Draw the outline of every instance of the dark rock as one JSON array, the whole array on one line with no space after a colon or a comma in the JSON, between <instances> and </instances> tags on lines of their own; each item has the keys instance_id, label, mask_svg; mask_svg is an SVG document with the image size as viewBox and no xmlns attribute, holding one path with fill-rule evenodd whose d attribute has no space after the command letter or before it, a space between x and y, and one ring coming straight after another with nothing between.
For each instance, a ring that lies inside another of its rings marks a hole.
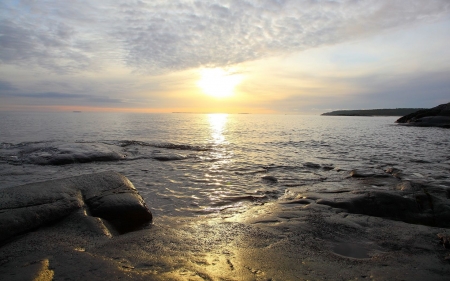
<instances>
[{"instance_id":1,"label":"dark rock","mask_svg":"<svg viewBox=\"0 0 450 281\"><path fill-rule=\"evenodd\" d=\"M396 190L405 191L414 191L418 189L416 188L411 184L412 183L408 181L404 181L400 183L395 187Z\"/></svg>"},{"instance_id":2,"label":"dark rock","mask_svg":"<svg viewBox=\"0 0 450 281\"><path fill-rule=\"evenodd\" d=\"M319 169L321 167L320 164L318 164L310 162L307 162L302 165L308 168L317 169Z\"/></svg>"},{"instance_id":3,"label":"dark rock","mask_svg":"<svg viewBox=\"0 0 450 281\"><path fill-rule=\"evenodd\" d=\"M307 205L312 203L313 201L309 199L293 199L295 200L285 201L287 202L282 202L282 204L298 204Z\"/></svg>"},{"instance_id":4,"label":"dark rock","mask_svg":"<svg viewBox=\"0 0 450 281\"><path fill-rule=\"evenodd\" d=\"M377 173L372 172L355 170L351 170L348 175L348 177L357 178L384 178L389 177L389 175Z\"/></svg>"},{"instance_id":5,"label":"dark rock","mask_svg":"<svg viewBox=\"0 0 450 281\"><path fill-rule=\"evenodd\" d=\"M76 210L80 209L83 204L76 191L68 188L52 186L48 186L44 183L39 183L34 185L28 185L11 188L0 189L0 242L13 237L17 235L34 229L40 226L47 225L60 220Z\"/></svg>"},{"instance_id":6,"label":"dark rock","mask_svg":"<svg viewBox=\"0 0 450 281\"><path fill-rule=\"evenodd\" d=\"M171 161L182 160L187 159L187 157L183 155L177 154L167 154L159 153L152 156L153 159L161 161Z\"/></svg>"},{"instance_id":7,"label":"dark rock","mask_svg":"<svg viewBox=\"0 0 450 281\"><path fill-rule=\"evenodd\" d=\"M390 167L386 169L385 172L392 175L393 176L397 178L401 178L403 176L401 170L400 170L396 168Z\"/></svg>"},{"instance_id":8,"label":"dark rock","mask_svg":"<svg viewBox=\"0 0 450 281\"><path fill-rule=\"evenodd\" d=\"M398 119L396 123L411 125L418 126L426 126L426 127L430 126L437 127L450 128L450 103L442 104L433 108L429 109L420 110L416 112L406 115Z\"/></svg>"},{"instance_id":9,"label":"dark rock","mask_svg":"<svg viewBox=\"0 0 450 281\"><path fill-rule=\"evenodd\" d=\"M439 192L435 192L424 189L422 190L409 193L402 193L386 191L368 191L368 192L352 194L342 198L338 201L326 199L320 199L315 202L318 204L327 205L336 208L343 209L350 213L361 214L365 215L392 219L414 224L421 224L433 226L446 227L450 226L450 203L448 199L441 197Z\"/></svg>"},{"instance_id":10,"label":"dark rock","mask_svg":"<svg viewBox=\"0 0 450 281\"><path fill-rule=\"evenodd\" d=\"M43 226L51 224L61 220L73 213L80 210L85 210L86 216L90 215L104 219L119 233L129 232L138 228L151 221L153 216L146 206L144 201L132 184L126 177L114 172L105 172L96 174L86 175L51 181L29 184L15 187L0 189L0 242Z\"/></svg>"},{"instance_id":11,"label":"dark rock","mask_svg":"<svg viewBox=\"0 0 450 281\"><path fill-rule=\"evenodd\" d=\"M349 177L358 178L362 178L371 177L375 175L373 173L363 172L355 170L351 170L348 175Z\"/></svg>"},{"instance_id":12,"label":"dark rock","mask_svg":"<svg viewBox=\"0 0 450 281\"><path fill-rule=\"evenodd\" d=\"M107 194L103 194L99 197L95 197L87 200L86 202L89 206L92 215L106 220L112 224L120 233L126 233L137 229L147 222L152 220L152 215L148 211L142 198L139 194L127 192L114 194L108 192Z\"/></svg>"},{"instance_id":13,"label":"dark rock","mask_svg":"<svg viewBox=\"0 0 450 281\"><path fill-rule=\"evenodd\" d=\"M274 183L278 182L278 179L276 177L272 176L265 176L261 177L262 180Z\"/></svg>"},{"instance_id":14,"label":"dark rock","mask_svg":"<svg viewBox=\"0 0 450 281\"><path fill-rule=\"evenodd\" d=\"M335 169L335 167L331 165L323 165L322 168L323 170L328 171Z\"/></svg>"},{"instance_id":15,"label":"dark rock","mask_svg":"<svg viewBox=\"0 0 450 281\"><path fill-rule=\"evenodd\" d=\"M450 249L450 235L442 234L444 233L439 233L438 235L437 233L438 239L439 237L440 243L445 247L443 248Z\"/></svg>"}]
</instances>

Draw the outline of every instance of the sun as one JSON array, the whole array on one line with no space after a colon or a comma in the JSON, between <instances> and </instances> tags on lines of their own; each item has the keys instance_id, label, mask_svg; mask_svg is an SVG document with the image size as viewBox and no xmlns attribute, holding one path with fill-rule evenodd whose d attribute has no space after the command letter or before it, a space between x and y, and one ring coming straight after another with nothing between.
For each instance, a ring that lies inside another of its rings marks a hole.
<instances>
[{"instance_id":1,"label":"sun","mask_svg":"<svg viewBox=\"0 0 450 281\"><path fill-rule=\"evenodd\" d=\"M230 71L226 71L220 68L208 68L200 70L201 77L197 84L198 87L206 94L213 97L218 98L224 98L232 96L234 92L235 87L242 81L242 75L234 73Z\"/></svg>"}]
</instances>

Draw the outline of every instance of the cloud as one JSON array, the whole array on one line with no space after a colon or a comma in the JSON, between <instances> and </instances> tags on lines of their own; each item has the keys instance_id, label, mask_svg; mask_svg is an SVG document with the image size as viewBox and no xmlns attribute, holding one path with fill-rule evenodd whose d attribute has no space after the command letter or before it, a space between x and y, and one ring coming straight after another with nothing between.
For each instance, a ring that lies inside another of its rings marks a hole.
<instances>
[{"instance_id":1,"label":"cloud","mask_svg":"<svg viewBox=\"0 0 450 281\"><path fill-rule=\"evenodd\" d=\"M69 5L64 1L18 1L6 0L0 4L0 49L0 62L6 64L18 64L24 66L38 66L59 73L75 72L83 70L96 70L111 62L147 72L156 73L193 68L201 66L221 67L281 54L300 51L325 45L334 44L394 28L411 25L419 21L432 20L450 12L449 0L413 0L409 1L397 0L303 0L229 0L225 1L213 0L205 1L185 0L165 1L161 0L143 1L71 1Z\"/></svg>"},{"instance_id":2,"label":"cloud","mask_svg":"<svg viewBox=\"0 0 450 281\"><path fill-rule=\"evenodd\" d=\"M359 85L362 89L364 86L365 92L357 93L361 104L364 104L366 108L372 106L382 106L391 103L393 107L432 107L442 103L446 103L450 101L448 94L450 90L450 69L445 69L440 71L426 72L420 71L410 74L403 74L394 76L386 77L382 75L375 76L375 75L368 76L352 81L354 85Z\"/></svg>"},{"instance_id":3,"label":"cloud","mask_svg":"<svg viewBox=\"0 0 450 281\"><path fill-rule=\"evenodd\" d=\"M310 89L306 89L308 94L296 95L292 95L283 99L269 102L271 107L281 112L301 112L306 113L310 108L314 107L319 114L328 111L342 109L365 109L409 107L414 108L430 108L440 104L449 102L450 76L450 69L443 70L430 72L422 71L394 75L388 74L369 74L356 77L341 77L337 79L334 77L322 77L320 81L323 85L323 88ZM345 94L338 93L336 89L337 80L341 83L346 84ZM300 86L297 91L305 91Z\"/></svg>"},{"instance_id":4,"label":"cloud","mask_svg":"<svg viewBox=\"0 0 450 281\"><path fill-rule=\"evenodd\" d=\"M17 89L9 82L0 80L0 96L3 93L15 90Z\"/></svg>"}]
</instances>

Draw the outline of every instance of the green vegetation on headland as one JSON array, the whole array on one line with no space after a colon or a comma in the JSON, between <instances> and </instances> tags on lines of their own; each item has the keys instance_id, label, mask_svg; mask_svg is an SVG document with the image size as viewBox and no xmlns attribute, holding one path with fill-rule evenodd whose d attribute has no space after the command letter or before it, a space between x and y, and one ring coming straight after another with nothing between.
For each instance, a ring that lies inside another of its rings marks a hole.
<instances>
[{"instance_id":1,"label":"green vegetation on headland","mask_svg":"<svg viewBox=\"0 0 450 281\"><path fill-rule=\"evenodd\" d=\"M415 112L419 110L423 110L423 108L398 108L394 109L379 109L357 110L341 110L329 112L321 114L321 115L328 116L402 116L410 114Z\"/></svg>"}]
</instances>

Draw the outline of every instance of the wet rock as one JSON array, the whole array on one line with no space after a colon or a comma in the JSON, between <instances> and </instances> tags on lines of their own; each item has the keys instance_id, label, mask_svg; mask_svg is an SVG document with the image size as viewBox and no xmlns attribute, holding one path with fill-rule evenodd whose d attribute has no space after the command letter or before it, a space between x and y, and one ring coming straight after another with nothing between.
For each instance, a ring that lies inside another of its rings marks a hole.
<instances>
[{"instance_id":1,"label":"wet rock","mask_svg":"<svg viewBox=\"0 0 450 281\"><path fill-rule=\"evenodd\" d=\"M323 165L322 168L323 170L328 171L333 170L335 167L333 165L329 164L330 165Z\"/></svg>"},{"instance_id":2,"label":"wet rock","mask_svg":"<svg viewBox=\"0 0 450 281\"><path fill-rule=\"evenodd\" d=\"M392 175L393 176L397 178L402 178L403 176L402 172L400 172L402 171L396 168L391 167L386 169L385 168L385 172Z\"/></svg>"},{"instance_id":3,"label":"wet rock","mask_svg":"<svg viewBox=\"0 0 450 281\"><path fill-rule=\"evenodd\" d=\"M104 144L76 143L64 144L55 143L51 146L31 145L20 152L22 162L40 165L63 165L77 163L104 162L105 161L117 161L125 158L126 156L118 152L111 149L111 146Z\"/></svg>"},{"instance_id":4,"label":"wet rock","mask_svg":"<svg viewBox=\"0 0 450 281\"><path fill-rule=\"evenodd\" d=\"M120 174L113 172L106 172L97 174L85 175L64 179L24 185L10 188L0 189L0 237L0 242L35 229L60 221L75 212L84 210L86 216L92 215L106 220L112 231L122 233L134 230L151 221L152 217L142 198L129 180Z\"/></svg>"},{"instance_id":5,"label":"wet rock","mask_svg":"<svg viewBox=\"0 0 450 281\"><path fill-rule=\"evenodd\" d=\"M278 179L276 177L272 176L265 176L261 177L262 180L274 183L278 182Z\"/></svg>"},{"instance_id":6,"label":"wet rock","mask_svg":"<svg viewBox=\"0 0 450 281\"><path fill-rule=\"evenodd\" d=\"M433 226L446 227L450 227L450 200L441 196L443 194L437 189L429 190L423 189L418 191L403 193L392 191L385 191L371 190L363 192L346 193L341 195L339 200L324 198L318 199L315 203L342 209L350 213L361 214L365 215L392 219L414 224L421 224Z\"/></svg>"},{"instance_id":7,"label":"wet rock","mask_svg":"<svg viewBox=\"0 0 450 281\"><path fill-rule=\"evenodd\" d=\"M450 249L450 235L442 234L444 233L441 233L437 234L437 235L440 241L440 245L441 243L446 249Z\"/></svg>"},{"instance_id":8,"label":"wet rock","mask_svg":"<svg viewBox=\"0 0 450 281\"><path fill-rule=\"evenodd\" d=\"M395 187L396 190L405 191L414 191L416 190L411 183L412 182L406 181L404 181L400 183Z\"/></svg>"},{"instance_id":9,"label":"wet rock","mask_svg":"<svg viewBox=\"0 0 450 281\"><path fill-rule=\"evenodd\" d=\"M351 170L348 174L347 178L348 177L357 178L376 178L374 177L380 178L384 178L389 177L389 175L377 173L366 171L355 170Z\"/></svg>"},{"instance_id":10,"label":"wet rock","mask_svg":"<svg viewBox=\"0 0 450 281\"><path fill-rule=\"evenodd\" d=\"M307 162L302 165L305 167L315 169L319 169L321 166L322 165L310 162Z\"/></svg>"},{"instance_id":11,"label":"wet rock","mask_svg":"<svg viewBox=\"0 0 450 281\"><path fill-rule=\"evenodd\" d=\"M34 229L40 226L47 225L62 219L71 213L81 208L83 204L80 197L75 190L59 186L48 186L44 183L39 183L34 185L28 185L11 188L0 189L0 242L13 237L17 235Z\"/></svg>"},{"instance_id":12,"label":"wet rock","mask_svg":"<svg viewBox=\"0 0 450 281\"><path fill-rule=\"evenodd\" d=\"M398 119L395 123L418 126L430 126L437 127L450 128L450 103L442 104L430 109L420 110L414 113L409 114Z\"/></svg>"},{"instance_id":13,"label":"wet rock","mask_svg":"<svg viewBox=\"0 0 450 281\"><path fill-rule=\"evenodd\" d=\"M167 154L159 153L152 156L152 158L156 160L163 161L171 161L182 160L187 159L187 157L183 155L177 154Z\"/></svg>"},{"instance_id":14,"label":"wet rock","mask_svg":"<svg viewBox=\"0 0 450 281\"><path fill-rule=\"evenodd\" d=\"M348 175L348 177L359 178L370 177L374 175L373 173L363 172L355 170L351 170Z\"/></svg>"},{"instance_id":15,"label":"wet rock","mask_svg":"<svg viewBox=\"0 0 450 281\"><path fill-rule=\"evenodd\" d=\"M314 200L299 198L301 199L297 199L281 202L283 204L298 204L307 205L312 203L313 201Z\"/></svg>"}]
</instances>

